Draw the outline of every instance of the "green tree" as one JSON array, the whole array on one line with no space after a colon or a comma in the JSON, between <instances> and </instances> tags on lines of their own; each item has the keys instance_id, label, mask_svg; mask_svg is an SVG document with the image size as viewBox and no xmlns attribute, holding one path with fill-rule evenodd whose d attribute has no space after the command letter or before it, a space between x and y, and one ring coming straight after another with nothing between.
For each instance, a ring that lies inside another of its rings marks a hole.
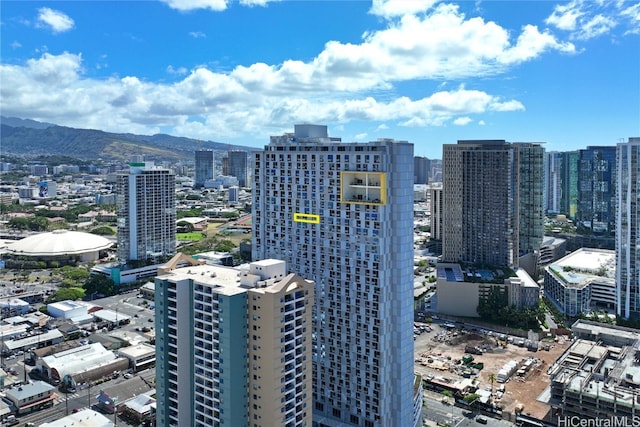
<instances>
[{"instance_id":1,"label":"green tree","mask_svg":"<svg viewBox=\"0 0 640 427\"><path fill-rule=\"evenodd\" d=\"M475 401L479 399L480 395L475 393L471 393L471 394L466 395L463 399L465 403L470 404Z\"/></svg>"},{"instance_id":2,"label":"green tree","mask_svg":"<svg viewBox=\"0 0 640 427\"><path fill-rule=\"evenodd\" d=\"M49 299L49 302L55 302L69 300L79 300L83 298L85 294L85 292L82 288L73 287L69 288L61 288L54 293Z\"/></svg>"},{"instance_id":3,"label":"green tree","mask_svg":"<svg viewBox=\"0 0 640 427\"><path fill-rule=\"evenodd\" d=\"M32 218L13 218L8 222L8 226L13 229L21 230L40 231L46 231L49 226L49 222L46 218L37 216Z\"/></svg>"},{"instance_id":4,"label":"green tree","mask_svg":"<svg viewBox=\"0 0 640 427\"><path fill-rule=\"evenodd\" d=\"M112 279L104 275L100 274L91 274L85 281L83 287L87 295L99 294L108 295L113 295L115 292L115 284Z\"/></svg>"},{"instance_id":5,"label":"green tree","mask_svg":"<svg viewBox=\"0 0 640 427\"><path fill-rule=\"evenodd\" d=\"M490 381L491 385L491 395L493 395L493 387L495 380L496 382L497 377L495 373L489 373L488 376L488 380Z\"/></svg>"},{"instance_id":6,"label":"green tree","mask_svg":"<svg viewBox=\"0 0 640 427\"><path fill-rule=\"evenodd\" d=\"M61 268L61 273L63 278L79 282L83 281L89 277L90 273L88 269L80 267L65 266Z\"/></svg>"},{"instance_id":7,"label":"green tree","mask_svg":"<svg viewBox=\"0 0 640 427\"><path fill-rule=\"evenodd\" d=\"M499 286L492 286L487 297L480 299L477 309L477 311L481 318L488 320L498 320L500 315L500 311L508 306L508 296L506 290L502 291Z\"/></svg>"},{"instance_id":8,"label":"green tree","mask_svg":"<svg viewBox=\"0 0 640 427\"><path fill-rule=\"evenodd\" d=\"M189 233L194 231L194 225L187 221L180 221L177 223L177 227L181 230L179 232Z\"/></svg>"},{"instance_id":9,"label":"green tree","mask_svg":"<svg viewBox=\"0 0 640 427\"><path fill-rule=\"evenodd\" d=\"M222 240L215 246L214 250L220 252L231 252L235 247L235 245L229 240Z\"/></svg>"},{"instance_id":10,"label":"green tree","mask_svg":"<svg viewBox=\"0 0 640 427\"><path fill-rule=\"evenodd\" d=\"M114 230L110 227L106 226L100 226L102 227L98 227L91 230L90 233L98 235L107 236L111 236L115 235L115 234Z\"/></svg>"},{"instance_id":11,"label":"green tree","mask_svg":"<svg viewBox=\"0 0 640 427\"><path fill-rule=\"evenodd\" d=\"M187 217L197 217L201 216L202 212L203 212L204 208L194 208L187 211L180 211L176 213L176 218L179 219Z\"/></svg>"}]
</instances>

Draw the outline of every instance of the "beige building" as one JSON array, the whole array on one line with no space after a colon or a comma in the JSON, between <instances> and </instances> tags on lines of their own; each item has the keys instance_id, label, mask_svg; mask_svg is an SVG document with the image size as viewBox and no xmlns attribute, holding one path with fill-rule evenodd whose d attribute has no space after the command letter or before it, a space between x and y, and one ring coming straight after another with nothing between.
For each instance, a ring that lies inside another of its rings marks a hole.
<instances>
[{"instance_id":1,"label":"beige building","mask_svg":"<svg viewBox=\"0 0 640 427\"><path fill-rule=\"evenodd\" d=\"M271 286L248 290L249 308L249 362L250 366L249 385L250 400L249 411L249 423L253 427L284 425L311 426L312 404L311 325L314 290L313 283L302 279L298 276L291 274Z\"/></svg>"},{"instance_id":2,"label":"beige building","mask_svg":"<svg viewBox=\"0 0 640 427\"><path fill-rule=\"evenodd\" d=\"M519 308L535 306L539 303L540 293L539 287L531 277L522 269L517 269L513 276L511 270L504 269L479 269L468 267L463 268L460 264L448 263L438 263L437 268L437 282L438 312L443 314L467 317L478 317L477 308L481 298L487 297L492 288L499 287L501 291L507 293L509 305Z\"/></svg>"},{"instance_id":3,"label":"beige building","mask_svg":"<svg viewBox=\"0 0 640 427\"><path fill-rule=\"evenodd\" d=\"M179 253L160 270L161 274L156 280L156 349L157 424L162 426L179 425L206 427L218 425L261 427L283 426L312 427L311 315L314 298L314 283L294 274L287 274L285 262L273 259L254 262L237 268L205 264ZM178 262L188 260L190 265L180 268Z\"/></svg>"}]
</instances>

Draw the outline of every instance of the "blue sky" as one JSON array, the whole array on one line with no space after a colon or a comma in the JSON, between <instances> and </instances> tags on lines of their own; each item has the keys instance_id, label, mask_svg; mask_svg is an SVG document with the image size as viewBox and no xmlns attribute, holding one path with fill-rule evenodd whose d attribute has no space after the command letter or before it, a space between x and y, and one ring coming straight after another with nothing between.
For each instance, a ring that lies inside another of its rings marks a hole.
<instances>
[{"instance_id":1,"label":"blue sky","mask_svg":"<svg viewBox=\"0 0 640 427\"><path fill-rule=\"evenodd\" d=\"M571 150L593 145L612 145L631 136L640 136L640 2L614 0L528 1L340 0L292 1L240 0L92 1L1 1L0 6L0 114L74 127L152 135L158 133L258 147L268 144L269 136L291 131L296 123L327 124L331 135L351 142L390 138L414 142L416 154L440 159L443 145L461 139L498 139L545 142L547 150Z\"/></svg>"}]
</instances>

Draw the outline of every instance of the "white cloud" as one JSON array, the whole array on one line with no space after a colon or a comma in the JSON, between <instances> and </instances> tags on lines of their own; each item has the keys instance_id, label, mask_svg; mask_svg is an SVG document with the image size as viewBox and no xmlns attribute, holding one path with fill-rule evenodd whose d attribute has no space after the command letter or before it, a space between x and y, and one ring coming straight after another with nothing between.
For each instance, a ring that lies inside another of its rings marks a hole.
<instances>
[{"instance_id":1,"label":"white cloud","mask_svg":"<svg viewBox=\"0 0 640 427\"><path fill-rule=\"evenodd\" d=\"M202 32L198 31L191 31L193 32L189 32L189 35L194 38L198 39L199 38L206 38L206 34Z\"/></svg>"},{"instance_id":2,"label":"white cloud","mask_svg":"<svg viewBox=\"0 0 640 427\"><path fill-rule=\"evenodd\" d=\"M38 27L49 28L55 33L62 33L71 30L74 26L74 20L62 12L48 8L44 7L38 10Z\"/></svg>"},{"instance_id":3,"label":"white cloud","mask_svg":"<svg viewBox=\"0 0 640 427\"><path fill-rule=\"evenodd\" d=\"M399 124L406 126L441 126L461 118L493 112L521 111L525 108L519 101L506 99L476 90L468 90L463 87L448 91L440 91L426 97L415 99L399 97L381 101L371 96L360 96L356 93L329 94L315 93L298 90L285 95L278 87L286 84L276 79L260 88L253 80L239 77L241 73L221 74L202 68L191 71L183 80L170 84L145 82L134 76L97 80L84 77L81 56L67 53L55 56L46 52L41 58L32 60L24 67L13 65L0 65L0 76L3 82L0 92L3 102L3 113L22 117L30 117L69 126L141 133L158 132L160 128L172 127L175 134L205 139L232 137L247 133L259 133L272 128L285 128L295 122L344 123L356 121L373 121ZM258 67L267 78L274 78L272 68L264 65Z\"/></svg>"},{"instance_id":4,"label":"white cloud","mask_svg":"<svg viewBox=\"0 0 640 427\"><path fill-rule=\"evenodd\" d=\"M628 2L622 1L604 1L572 0L568 3L555 6L553 13L544 21L549 25L568 32L571 39L583 41L609 34L619 24L619 20L626 20L630 27L627 33L637 33L640 29L640 5L636 3L628 8Z\"/></svg>"},{"instance_id":5,"label":"white cloud","mask_svg":"<svg viewBox=\"0 0 640 427\"><path fill-rule=\"evenodd\" d=\"M10 46L11 46L12 49L18 49L22 47L22 44L17 41L13 41Z\"/></svg>"},{"instance_id":6,"label":"white cloud","mask_svg":"<svg viewBox=\"0 0 640 427\"><path fill-rule=\"evenodd\" d=\"M161 0L165 3L171 8L178 10L183 12L188 11L200 9L208 9L212 11L223 11L227 9L229 1L227 0Z\"/></svg>"},{"instance_id":7,"label":"white cloud","mask_svg":"<svg viewBox=\"0 0 640 427\"><path fill-rule=\"evenodd\" d=\"M610 30L616 26L616 22L612 19L599 14L593 17L584 23L582 27L582 31L576 35L576 38L586 40L600 36L610 32Z\"/></svg>"},{"instance_id":8,"label":"white cloud","mask_svg":"<svg viewBox=\"0 0 640 427\"><path fill-rule=\"evenodd\" d=\"M552 34L548 31L541 33L536 26L528 25L523 28L523 30L514 46L501 53L499 60L505 64L515 64L527 61L537 57L544 52L550 50L557 50L566 53L576 53L575 47L572 43L564 42L566 43L558 42Z\"/></svg>"},{"instance_id":9,"label":"white cloud","mask_svg":"<svg viewBox=\"0 0 640 427\"><path fill-rule=\"evenodd\" d=\"M166 70L168 74L177 75L184 75L188 73L188 69L185 67L174 67L171 65L169 65Z\"/></svg>"},{"instance_id":10,"label":"white cloud","mask_svg":"<svg viewBox=\"0 0 640 427\"><path fill-rule=\"evenodd\" d=\"M355 140L358 141L365 141L368 136L368 133L364 132L363 133L359 133L355 135Z\"/></svg>"},{"instance_id":11,"label":"white cloud","mask_svg":"<svg viewBox=\"0 0 640 427\"><path fill-rule=\"evenodd\" d=\"M556 6L551 16L549 16L546 20L547 25L551 25L563 30L572 31L576 29L578 19L585 14L579 7L580 3L579 1L574 0L566 4L561 4Z\"/></svg>"},{"instance_id":12,"label":"white cloud","mask_svg":"<svg viewBox=\"0 0 640 427\"><path fill-rule=\"evenodd\" d=\"M640 34L640 3L636 3L631 6L622 9L620 13L621 16L629 21L631 29L627 31L627 34ZM626 6L626 1L622 6Z\"/></svg>"},{"instance_id":13,"label":"white cloud","mask_svg":"<svg viewBox=\"0 0 640 427\"><path fill-rule=\"evenodd\" d=\"M23 66L1 65L3 113L80 127L92 127L117 131L151 133L163 128L173 128L173 133L203 139L230 137L273 129L289 129L292 122L312 122L340 124L357 121L372 121L381 123L376 130L384 130L392 126L431 126L483 124L483 114L525 111L525 106L517 99L506 99L499 95L455 85L461 80L501 75L513 67L538 58L550 51L573 53L576 45L558 39L550 30L526 24L518 31L509 31L498 24L478 16L466 17L457 6L429 0L374 1L371 13L393 19L381 30L366 33L359 43L327 42L322 51L309 61L290 59L278 64L257 63L238 66L229 72L217 72L202 66L190 70L178 64L167 66L166 72L174 76L175 84L147 82L132 75L104 80L87 78L83 72L81 56L68 53L57 55L46 53ZM612 28L604 15L589 15L577 7L583 3L574 0L563 9L556 9L547 23L576 33L595 34ZM183 11L201 8L224 10L230 2L226 0L166 0L170 7ZM408 97L396 94L399 83L414 80L434 81L435 92ZM626 13L630 20L638 15L638 8L628 7ZM190 37L203 37L205 33L191 32Z\"/></svg>"},{"instance_id":14,"label":"white cloud","mask_svg":"<svg viewBox=\"0 0 640 427\"><path fill-rule=\"evenodd\" d=\"M239 3L242 5L251 7L256 6L260 6L264 7L265 6L269 3L277 1L281 1L279 0L239 0Z\"/></svg>"},{"instance_id":15,"label":"white cloud","mask_svg":"<svg viewBox=\"0 0 640 427\"><path fill-rule=\"evenodd\" d=\"M376 15L389 19L389 18L413 14L423 13L432 8L434 4L440 0L373 0L371 10L370 8L370 13Z\"/></svg>"},{"instance_id":16,"label":"white cloud","mask_svg":"<svg viewBox=\"0 0 640 427\"><path fill-rule=\"evenodd\" d=\"M473 120L469 117L461 117L454 120L453 119L453 124L459 126L464 126L472 122Z\"/></svg>"}]
</instances>

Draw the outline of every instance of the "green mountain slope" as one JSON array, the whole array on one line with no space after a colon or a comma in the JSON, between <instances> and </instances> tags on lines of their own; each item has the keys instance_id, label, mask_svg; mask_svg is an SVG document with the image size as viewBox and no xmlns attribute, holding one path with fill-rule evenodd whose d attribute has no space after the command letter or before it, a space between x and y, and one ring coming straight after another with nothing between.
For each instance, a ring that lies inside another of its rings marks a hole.
<instances>
[{"instance_id":1,"label":"green mountain slope","mask_svg":"<svg viewBox=\"0 0 640 427\"><path fill-rule=\"evenodd\" d=\"M78 129L47 124L19 119L2 117L0 132L0 154L24 156L53 155L59 154L87 160L99 159L117 161L128 161L132 155L144 155L147 160L163 161L190 160L194 158L194 152L197 148L226 151L230 149L253 150L249 147L236 146L210 141L200 141L193 139L160 134L151 136L111 133L98 130Z\"/></svg>"}]
</instances>

